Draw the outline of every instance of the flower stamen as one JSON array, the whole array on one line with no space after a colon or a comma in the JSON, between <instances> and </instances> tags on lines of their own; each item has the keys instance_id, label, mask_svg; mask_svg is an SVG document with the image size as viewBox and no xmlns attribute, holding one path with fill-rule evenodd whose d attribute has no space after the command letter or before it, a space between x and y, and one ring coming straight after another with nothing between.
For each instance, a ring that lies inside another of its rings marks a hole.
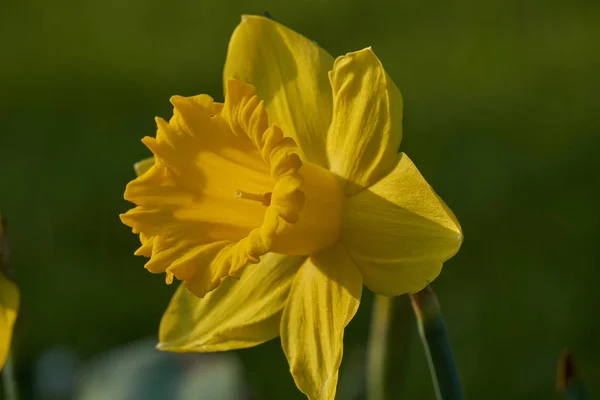
<instances>
[{"instance_id":1,"label":"flower stamen","mask_svg":"<svg viewBox=\"0 0 600 400\"><path fill-rule=\"evenodd\" d=\"M261 202L264 206L268 206L272 203L271 202L272 193L270 192L261 195L247 192L238 189L235 195L236 200L237 199L243 199Z\"/></svg>"}]
</instances>

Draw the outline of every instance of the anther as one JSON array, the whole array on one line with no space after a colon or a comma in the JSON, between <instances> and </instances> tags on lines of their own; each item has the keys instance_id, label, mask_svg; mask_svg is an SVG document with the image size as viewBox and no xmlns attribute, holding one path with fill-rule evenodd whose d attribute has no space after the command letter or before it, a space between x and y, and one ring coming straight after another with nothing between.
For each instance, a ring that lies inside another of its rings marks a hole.
<instances>
[{"instance_id":1,"label":"anther","mask_svg":"<svg viewBox=\"0 0 600 400\"><path fill-rule=\"evenodd\" d=\"M267 192L267 193L261 195L242 191L243 190L237 190L235 197L237 199L243 199L261 202L264 206L269 206L271 202L271 198L272 194L271 192Z\"/></svg>"}]
</instances>

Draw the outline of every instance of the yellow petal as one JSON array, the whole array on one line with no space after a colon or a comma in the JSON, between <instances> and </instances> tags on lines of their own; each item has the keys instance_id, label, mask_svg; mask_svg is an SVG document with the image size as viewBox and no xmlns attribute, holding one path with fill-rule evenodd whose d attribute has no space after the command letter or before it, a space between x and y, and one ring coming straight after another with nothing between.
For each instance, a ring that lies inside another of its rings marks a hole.
<instances>
[{"instance_id":1,"label":"yellow petal","mask_svg":"<svg viewBox=\"0 0 600 400\"><path fill-rule=\"evenodd\" d=\"M439 275L443 263L450 258L458 251L463 239L461 228L454 215L428 184L408 157L402 153L399 157L399 162L391 173L371 187L348 198L342 223L342 241L350 256L362 273L365 285L374 292L384 295L392 296L419 291Z\"/></svg>"},{"instance_id":2,"label":"yellow petal","mask_svg":"<svg viewBox=\"0 0 600 400\"><path fill-rule=\"evenodd\" d=\"M238 280L227 276L219 287L201 299L188 291L184 284L180 285L162 319L159 332L160 342L158 346L160 350L183 352L191 351L208 352L245 348L253 346L278 336L281 316L294 276L306 257L278 255L270 252L262 258L260 263L244 269Z\"/></svg>"},{"instance_id":3,"label":"yellow petal","mask_svg":"<svg viewBox=\"0 0 600 400\"><path fill-rule=\"evenodd\" d=\"M20 299L19 290L15 284L0 272L0 370L1 370L8 355L11 345L12 332L18 312Z\"/></svg>"},{"instance_id":4,"label":"yellow petal","mask_svg":"<svg viewBox=\"0 0 600 400\"><path fill-rule=\"evenodd\" d=\"M270 121L280 126L286 136L292 137L299 146L305 160L326 167L325 139L332 113L332 96L327 74L333 65L333 58L312 41L276 22L268 18L256 16L245 16L234 32L230 41L224 72L225 83L232 77L255 86L258 94L265 102Z\"/></svg>"},{"instance_id":5,"label":"yellow petal","mask_svg":"<svg viewBox=\"0 0 600 400\"><path fill-rule=\"evenodd\" d=\"M402 133L402 98L398 89L389 77L370 47L338 58L330 74L330 78L334 99L333 119L327 135L327 153L331 170L347 180L345 190L349 194L371 185L391 171L395 164Z\"/></svg>"},{"instance_id":6,"label":"yellow petal","mask_svg":"<svg viewBox=\"0 0 600 400\"><path fill-rule=\"evenodd\" d=\"M360 273L339 244L312 256L302 265L294 281L281 323L282 345L290 365L290 369L298 388L312 400L334 400L338 376L338 371L342 358L344 329L355 314L360 302L362 283Z\"/></svg>"}]
</instances>

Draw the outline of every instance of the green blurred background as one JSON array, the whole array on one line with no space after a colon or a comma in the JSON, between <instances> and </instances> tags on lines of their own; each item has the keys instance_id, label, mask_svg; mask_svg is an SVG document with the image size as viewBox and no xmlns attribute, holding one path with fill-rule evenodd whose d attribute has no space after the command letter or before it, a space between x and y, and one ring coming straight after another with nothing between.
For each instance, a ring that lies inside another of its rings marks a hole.
<instances>
[{"instance_id":1,"label":"green blurred background","mask_svg":"<svg viewBox=\"0 0 600 400\"><path fill-rule=\"evenodd\" d=\"M276 19L317 42L335 56L371 45L405 96L403 148L458 217L466 234L464 246L433 285L440 297L467 399L555 398L555 366L562 349L570 348L590 392L600 394L600 290L600 216L598 212L600 131L600 3L572 1L354 1L249 1L135 0L35 1L1 0L0 9L0 202L12 247L12 263L22 290L22 312L15 335L16 365L23 398L37 398L32 388L41 356L53 348L68 349L81 365L140 338L155 338L160 318L175 287L165 286L164 277L151 275L143 269L144 259L132 256L138 240L117 218L129 205L121 198L126 184L134 176L132 163L149 154L139 139L155 132L154 116L170 117L169 96L208 93L222 100L221 77L228 40L242 13L260 14L267 9ZM278 340L239 353L249 391L255 399L302 399L291 378ZM396 361L398 398L433 399L433 392L412 315L406 314L407 335L395 338L409 347ZM372 299L365 289L363 305L346 332L346 347L338 399L361 399L362 370Z\"/></svg>"}]
</instances>

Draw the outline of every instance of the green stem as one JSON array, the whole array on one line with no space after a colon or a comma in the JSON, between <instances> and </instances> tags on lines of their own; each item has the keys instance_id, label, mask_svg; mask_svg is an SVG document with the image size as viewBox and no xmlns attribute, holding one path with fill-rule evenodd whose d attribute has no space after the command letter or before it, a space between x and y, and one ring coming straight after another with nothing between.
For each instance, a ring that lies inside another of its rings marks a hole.
<instances>
[{"instance_id":1,"label":"green stem","mask_svg":"<svg viewBox=\"0 0 600 400\"><path fill-rule=\"evenodd\" d=\"M17 387L15 377L13 364L11 355L9 355L2 369L2 380L4 392L4 399L9 400L18 400L17 391Z\"/></svg>"},{"instance_id":2,"label":"green stem","mask_svg":"<svg viewBox=\"0 0 600 400\"><path fill-rule=\"evenodd\" d=\"M417 318L419 333L424 346L427 357L437 399L440 400L463 400L463 393L448 338L444 319L440 309L438 299L431 287L428 286L420 292L410 295L412 305Z\"/></svg>"},{"instance_id":3,"label":"green stem","mask_svg":"<svg viewBox=\"0 0 600 400\"><path fill-rule=\"evenodd\" d=\"M367 398L370 400L387 400L386 385L386 380L388 360L387 353L389 329L392 316L392 299L384 296L376 295L373 306L373 310L369 340L369 344L367 356Z\"/></svg>"}]
</instances>

